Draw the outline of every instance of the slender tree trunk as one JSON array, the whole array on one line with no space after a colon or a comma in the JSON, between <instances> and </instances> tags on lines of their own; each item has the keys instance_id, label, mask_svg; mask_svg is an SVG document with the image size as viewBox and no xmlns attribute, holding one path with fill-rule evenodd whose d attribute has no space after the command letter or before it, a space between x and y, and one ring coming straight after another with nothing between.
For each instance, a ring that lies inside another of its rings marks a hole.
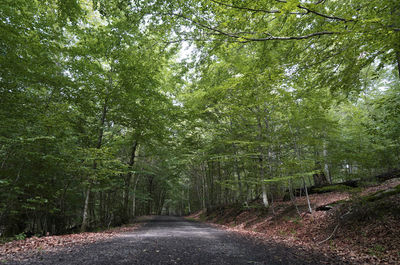
<instances>
[{"instance_id":1,"label":"slender tree trunk","mask_svg":"<svg viewBox=\"0 0 400 265\"><path fill-rule=\"evenodd\" d=\"M202 189L201 177L199 173L198 175L199 170L196 170L194 166L195 165L191 165L191 172L195 177L196 178L192 181L194 182L193 185L195 187L195 191L197 196L197 201L199 204L199 208L202 208L202 194L201 187Z\"/></svg>"},{"instance_id":2,"label":"slender tree trunk","mask_svg":"<svg viewBox=\"0 0 400 265\"><path fill-rule=\"evenodd\" d=\"M102 226L104 226L105 222L104 221L104 193L105 192L101 191L99 193L99 219Z\"/></svg>"},{"instance_id":3,"label":"slender tree trunk","mask_svg":"<svg viewBox=\"0 0 400 265\"><path fill-rule=\"evenodd\" d=\"M309 212L312 213L312 209L309 198L308 193L308 191L306 183L304 177L302 179L305 192L306 196L307 204L308 204Z\"/></svg>"},{"instance_id":4,"label":"slender tree trunk","mask_svg":"<svg viewBox=\"0 0 400 265\"><path fill-rule=\"evenodd\" d=\"M219 196L218 200L218 204L221 205L223 204L223 200L222 187L221 183L222 183L221 165L220 160L218 160L218 161L218 178L219 182L218 189L218 196Z\"/></svg>"},{"instance_id":5,"label":"slender tree trunk","mask_svg":"<svg viewBox=\"0 0 400 265\"><path fill-rule=\"evenodd\" d=\"M220 160L219 162L218 169L219 173L220 187L220 205L226 205L227 203L227 197L225 183L225 178L224 174L223 163L222 164Z\"/></svg>"},{"instance_id":6,"label":"slender tree trunk","mask_svg":"<svg viewBox=\"0 0 400 265\"><path fill-rule=\"evenodd\" d=\"M189 210L188 214L191 214L191 210L190 197L190 189L188 185L187 194L188 208L188 212Z\"/></svg>"},{"instance_id":7,"label":"slender tree trunk","mask_svg":"<svg viewBox=\"0 0 400 265\"><path fill-rule=\"evenodd\" d=\"M265 178L264 159L264 151L262 147L263 146L260 146L259 149L260 154L259 155L259 167L260 167L259 171L261 184L262 194L263 203L265 207L268 207L269 205L267 194L267 190L265 182L264 183ZM262 138L263 140L262 134L263 134L261 122L260 118L258 116L257 120L259 129L258 141L259 139L260 145L262 144Z\"/></svg>"},{"instance_id":8,"label":"slender tree trunk","mask_svg":"<svg viewBox=\"0 0 400 265\"><path fill-rule=\"evenodd\" d=\"M295 207L298 214L300 215L300 212L298 208L295 200L295 196L293 194L293 188L292 181L290 178L288 183L289 187L290 198L292 202Z\"/></svg>"},{"instance_id":9,"label":"slender tree trunk","mask_svg":"<svg viewBox=\"0 0 400 265\"><path fill-rule=\"evenodd\" d=\"M90 185L88 185L85 197L84 207L83 214L81 229L82 232L86 231L88 223L88 214L89 202L91 187L91 183L88 184Z\"/></svg>"},{"instance_id":10,"label":"slender tree trunk","mask_svg":"<svg viewBox=\"0 0 400 265\"><path fill-rule=\"evenodd\" d=\"M262 189L262 193L263 203L265 207L268 207L269 205L269 203L267 195L267 191L266 184L263 182L261 185Z\"/></svg>"},{"instance_id":11,"label":"slender tree trunk","mask_svg":"<svg viewBox=\"0 0 400 265\"><path fill-rule=\"evenodd\" d=\"M209 189L209 203L208 207L209 207L213 208L215 204L214 197L215 197L214 182L214 178L213 173L214 169L214 165L213 161L207 163L208 167L209 177L209 185L208 183Z\"/></svg>"},{"instance_id":12,"label":"slender tree trunk","mask_svg":"<svg viewBox=\"0 0 400 265\"><path fill-rule=\"evenodd\" d=\"M275 215L274 205L274 201L273 192L271 191L270 195L271 193L271 200L270 207L272 210L273 215Z\"/></svg>"},{"instance_id":13,"label":"slender tree trunk","mask_svg":"<svg viewBox=\"0 0 400 265\"><path fill-rule=\"evenodd\" d=\"M309 212L312 213L312 210L308 194L307 184L306 186L305 178L303 177L302 176L303 186L305 191L307 203L308 204ZM294 137L294 148L297 158L300 163L301 160L301 155L300 150L297 145L296 137ZM302 163L300 167L302 172L303 172L303 166ZM324 147L324 152L325 152L326 151L325 144ZM297 205L296 207L296 208L298 212ZM324 153L324 155L325 156L326 154ZM301 188L300 191L301 193Z\"/></svg>"},{"instance_id":14,"label":"slender tree trunk","mask_svg":"<svg viewBox=\"0 0 400 265\"><path fill-rule=\"evenodd\" d=\"M242 184L240 172L239 163L236 156L237 154L237 152L235 150L235 169L237 177L238 192L237 197L239 202L242 202L243 193L242 188ZM234 149L236 150L235 145L234 144Z\"/></svg>"},{"instance_id":15,"label":"slender tree trunk","mask_svg":"<svg viewBox=\"0 0 400 265\"><path fill-rule=\"evenodd\" d=\"M396 56L397 66L399 78L400 80L400 45L399 43L396 51ZM399 40L400 42L400 38L398 38Z\"/></svg>"},{"instance_id":16,"label":"slender tree trunk","mask_svg":"<svg viewBox=\"0 0 400 265\"><path fill-rule=\"evenodd\" d=\"M136 213L136 194L137 186L139 181L140 175L137 175L136 179L135 180L133 188L132 205L132 210L131 217L132 221L134 220Z\"/></svg>"},{"instance_id":17,"label":"slender tree trunk","mask_svg":"<svg viewBox=\"0 0 400 265\"><path fill-rule=\"evenodd\" d=\"M202 206L203 210L206 210L207 206L206 208L206 184L205 175L204 177L205 173L204 171L204 175L202 171L201 175L202 185ZM202 165L201 166L202 168Z\"/></svg>"},{"instance_id":18,"label":"slender tree trunk","mask_svg":"<svg viewBox=\"0 0 400 265\"><path fill-rule=\"evenodd\" d=\"M262 197L264 206L267 207L269 206L268 198L267 194L267 190L265 182L264 183L265 177L265 171L264 166L262 153L259 157L260 175L261 186L262 192Z\"/></svg>"},{"instance_id":19,"label":"slender tree trunk","mask_svg":"<svg viewBox=\"0 0 400 265\"><path fill-rule=\"evenodd\" d=\"M124 213L125 217L124 218L124 222L128 222L130 218L129 209L129 195L131 187L132 179L133 175L132 172L135 161L136 152L138 144L139 143L135 140L132 145L130 156L130 159L128 163L128 168L129 172L127 174L125 178L125 184L124 195L125 193L124 200Z\"/></svg>"},{"instance_id":20,"label":"slender tree trunk","mask_svg":"<svg viewBox=\"0 0 400 265\"><path fill-rule=\"evenodd\" d=\"M396 32L397 36L397 38L395 38L394 51L395 49L395 59L397 64L398 76L399 80L400 78L400 32ZM391 11L391 12L393 19L392 23L395 25L400 25L400 5L398 1L397 0L397 5L394 5L392 10Z\"/></svg>"},{"instance_id":21,"label":"slender tree trunk","mask_svg":"<svg viewBox=\"0 0 400 265\"><path fill-rule=\"evenodd\" d=\"M88 216L89 204L91 189L92 184L90 180L89 179L89 183L87 187L85 200L83 214L82 219L81 230L82 232L86 231L88 223ZM97 141L96 148L99 149L101 148L104 131L104 126L107 113L107 108L108 108L107 104L108 100L106 97L103 107L102 115L100 120L99 129L98 139ZM97 164L96 159L93 164L93 167L94 171L97 167Z\"/></svg>"},{"instance_id":22,"label":"slender tree trunk","mask_svg":"<svg viewBox=\"0 0 400 265\"><path fill-rule=\"evenodd\" d=\"M329 169L329 166L327 162L327 152L326 143L324 143L323 155L324 159L324 172L326 176L329 181L330 184L332 184L332 181Z\"/></svg>"}]
</instances>

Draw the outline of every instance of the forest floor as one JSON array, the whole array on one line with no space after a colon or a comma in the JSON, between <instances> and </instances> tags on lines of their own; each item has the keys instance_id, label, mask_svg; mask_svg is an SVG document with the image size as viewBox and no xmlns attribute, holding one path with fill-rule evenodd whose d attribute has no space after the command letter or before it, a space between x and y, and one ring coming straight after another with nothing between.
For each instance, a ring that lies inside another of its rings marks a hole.
<instances>
[{"instance_id":1,"label":"forest floor","mask_svg":"<svg viewBox=\"0 0 400 265\"><path fill-rule=\"evenodd\" d=\"M389 180L381 184L360 189L343 191L339 191L310 195L311 204L313 209L312 214L308 213L307 201L305 197L296 198L295 202L287 201L276 201L267 209L261 206L261 201L256 201L246 207L235 205L217 208L210 212L198 212L188 217L210 223L217 227L236 232L268 242L274 242L291 247L298 247L340 257L342 261L354 264L400 264L400 192L400 178ZM329 205L330 210L316 211L317 207ZM395 190L394 195L387 192ZM386 193L387 196L378 196ZM295 203L300 213L296 210Z\"/></svg>"},{"instance_id":2,"label":"forest floor","mask_svg":"<svg viewBox=\"0 0 400 265\"><path fill-rule=\"evenodd\" d=\"M44 254L55 254L60 252L66 252L73 253L75 248L79 248L83 246L108 240L114 238L122 233L131 232L139 228L149 217L142 217L137 223L120 227L113 228L98 232L88 232L62 235L38 237L34 236L29 238L7 242L0 245L0 264L9 264L9 261L16 260L21 262L30 260L34 257L40 256Z\"/></svg>"},{"instance_id":3,"label":"forest floor","mask_svg":"<svg viewBox=\"0 0 400 265\"><path fill-rule=\"evenodd\" d=\"M309 250L274 242L262 242L234 233L205 224L184 219L180 217L164 216L154 216L150 219L146 220L144 224L135 230L121 231L115 232L113 236L64 248L60 248L56 251L50 251L45 247L39 252L24 255L22 251L16 252L13 256L3 259L3 264L12 265L32 265L36 264L49 265L53 264L66 265L74 264L79 265L94 264L98 265L127 264L216 264L220 265L229 264L264 264L268 265L287 264L344 264L334 254L332 256ZM29 244L26 248L32 248Z\"/></svg>"}]
</instances>

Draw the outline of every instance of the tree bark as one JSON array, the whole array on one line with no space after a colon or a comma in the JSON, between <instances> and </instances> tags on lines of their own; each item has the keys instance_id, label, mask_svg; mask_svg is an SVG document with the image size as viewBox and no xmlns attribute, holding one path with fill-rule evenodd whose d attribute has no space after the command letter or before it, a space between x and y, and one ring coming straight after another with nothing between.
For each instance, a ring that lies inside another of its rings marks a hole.
<instances>
[{"instance_id":1,"label":"tree bark","mask_svg":"<svg viewBox=\"0 0 400 265\"><path fill-rule=\"evenodd\" d=\"M191 210L190 197L190 190L189 185L187 189L187 194L188 208L188 214L191 214Z\"/></svg>"},{"instance_id":2,"label":"tree bark","mask_svg":"<svg viewBox=\"0 0 400 265\"><path fill-rule=\"evenodd\" d=\"M204 175L202 171L201 175L202 185L202 206L203 210L206 210L207 206L206 208L206 186L205 173L204 171ZM202 164L201 167L203 167Z\"/></svg>"},{"instance_id":3,"label":"tree bark","mask_svg":"<svg viewBox=\"0 0 400 265\"><path fill-rule=\"evenodd\" d=\"M267 190L266 185L264 181L265 177L265 173L263 160L262 153L259 157L260 175L261 184L262 194L263 203L265 207L268 207L269 205L267 193Z\"/></svg>"},{"instance_id":4,"label":"tree bark","mask_svg":"<svg viewBox=\"0 0 400 265\"><path fill-rule=\"evenodd\" d=\"M329 166L327 162L327 156L328 156L327 152L326 143L324 143L323 155L324 159L324 172L327 178L328 179L330 184L332 184L332 180L331 175L329 170Z\"/></svg>"},{"instance_id":5,"label":"tree bark","mask_svg":"<svg viewBox=\"0 0 400 265\"><path fill-rule=\"evenodd\" d=\"M83 232L86 231L88 223L88 218L89 202L92 184L90 180L87 188L85 200L83 213L82 220L81 229L79 229ZM99 132L97 141L96 148L99 149L101 148L104 131L104 125L107 113L107 108L108 98L106 98L103 106L102 115L100 121L99 128ZM97 164L96 159L93 164L93 167L94 171L97 167Z\"/></svg>"},{"instance_id":6,"label":"tree bark","mask_svg":"<svg viewBox=\"0 0 400 265\"><path fill-rule=\"evenodd\" d=\"M400 80L400 50L399 52L400 48L400 46L399 44L398 50L396 52L397 65L399 78Z\"/></svg>"},{"instance_id":7,"label":"tree bark","mask_svg":"<svg viewBox=\"0 0 400 265\"><path fill-rule=\"evenodd\" d=\"M309 198L307 186L305 181L304 176L302 179L305 192L306 196L307 203L309 210L310 213L312 213L312 209Z\"/></svg>"},{"instance_id":8,"label":"tree bark","mask_svg":"<svg viewBox=\"0 0 400 265\"><path fill-rule=\"evenodd\" d=\"M325 175L323 171L321 170L317 173L313 174L313 177L315 186L321 187L322 186L329 185L329 184Z\"/></svg>"},{"instance_id":9,"label":"tree bark","mask_svg":"<svg viewBox=\"0 0 400 265\"><path fill-rule=\"evenodd\" d=\"M86 231L88 223L88 215L89 201L91 188L91 184L90 182L87 188L84 205L83 215L81 229L80 227L81 232L82 232Z\"/></svg>"},{"instance_id":10,"label":"tree bark","mask_svg":"<svg viewBox=\"0 0 400 265\"><path fill-rule=\"evenodd\" d=\"M292 202L295 207L298 214L300 215L300 212L298 208L295 199L296 201L295 197L293 193L293 188L292 181L293 180L289 179L288 184L289 188L290 198Z\"/></svg>"},{"instance_id":11,"label":"tree bark","mask_svg":"<svg viewBox=\"0 0 400 265\"><path fill-rule=\"evenodd\" d=\"M133 168L135 162L136 150L138 145L138 141L134 139L131 150L130 154L130 158L128 164L128 168L129 172L127 174L125 178L125 187L124 191L125 195L124 198L124 222L128 222L130 218L129 209L129 195L131 187L133 173L131 172Z\"/></svg>"},{"instance_id":12,"label":"tree bark","mask_svg":"<svg viewBox=\"0 0 400 265\"><path fill-rule=\"evenodd\" d=\"M262 146L260 144L259 151L259 167L260 167L259 171L261 184L262 194L263 203L265 207L268 207L269 205L267 193L266 185L264 181L265 177L264 160L264 151ZM263 137L262 136L263 133L262 128L261 121L260 117L257 117L257 120L259 131L258 139L260 143L259 144L263 143L262 142Z\"/></svg>"},{"instance_id":13,"label":"tree bark","mask_svg":"<svg viewBox=\"0 0 400 265\"><path fill-rule=\"evenodd\" d=\"M132 204L132 208L131 219L133 220L135 218L136 212L136 194L137 186L139 179L140 176L138 175L136 178L135 182L134 183L133 189Z\"/></svg>"},{"instance_id":14,"label":"tree bark","mask_svg":"<svg viewBox=\"0 0 400 265\"><path fill-rule=\"evenodd\" d=\"M237 200L240 202L242 202L243 197L242 184L239 165L239 162L237 158L237 154L235 145L233 145L233 147L235 151L235 169L237 177L238 192L237 196Z\"/></svg>"}]
</instances>

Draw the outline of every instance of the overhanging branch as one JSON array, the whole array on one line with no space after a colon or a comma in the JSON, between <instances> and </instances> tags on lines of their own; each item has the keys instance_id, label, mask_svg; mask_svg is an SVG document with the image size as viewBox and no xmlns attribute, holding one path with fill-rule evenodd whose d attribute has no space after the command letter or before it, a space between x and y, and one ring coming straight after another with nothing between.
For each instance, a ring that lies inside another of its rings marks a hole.
<instances>
[{"instance_id":1,"label":"overhanging branch","mask_svg":"<svg viewBox=\"0 0 400 265\"><path fill-rule=\"evenodd\" d=\"M289 12L289 14L296 15L303 15L310 14L310 13L324 18L334 20L345 22L352 22L355 20L351 19L347 19L336 16L332 16L324 14L306 7L299 4L297 8L305 10L307 12ZM251 12L261 12L271 14L277 14L282 13L282 11L278 9L271 10L261 9L252 8L240 6L237 6L229 4L215 0L211 0L213 3L227 7ZM287 1L281 0L276 0L276 2L283 3L287 3ZM324 1L319 1L315 3L313 5L317 5L322 3Z\"/></svg>"},{"instance_id":2,"label":"overhanging branch","mask_svg":"<svg viewBox=\"0 0 400 265\"><path fill-rule=\"evenodd\" d=\"M221 35L236 39L239 42L263 41L276 40L300 40L307 39L319 36L328 35L337 35L342 34L341 32L329 31L321 31L299 36L289 36L285 37L279 36L274 36L270 34L267 33L268 36L263 38L255 38L238 35L237 33L232 33L226 32L215 27L210 26L194 20L181 14L171 14L173 15L182 18L195 24L203 28L219 33L219 35Z\"/></svg>"},{"instance_id":3,"label":"overhanging branch","mask_svg":"<svg viewBox=\"0 0 400 265\"><path fill-rule=\"evenodd\" d=\"M256 13L260 12L264 13L273 14L281 13L281 11L279 10L273 10L257 9L245 7L236 6L225 3L219 1L213 0L210 1L213 2L219 5L220 5L235 9L243 10ZM304 15L308 13L294 12L290 12L290 14L299 15Z\"/></svg>"}]
</instances>

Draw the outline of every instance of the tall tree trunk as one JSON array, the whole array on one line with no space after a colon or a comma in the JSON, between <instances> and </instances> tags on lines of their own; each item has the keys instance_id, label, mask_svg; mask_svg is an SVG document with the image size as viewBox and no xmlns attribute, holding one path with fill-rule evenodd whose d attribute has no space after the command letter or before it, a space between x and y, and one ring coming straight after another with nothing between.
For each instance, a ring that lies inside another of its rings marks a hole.
<instances>
[{"instance_id":1,"label":"tall tree trunk","mask_svg":"<svg viewBox=\"0 0 400 265\"><path fill-rule=\"evenodd\" d=\"M265 207L269 207L269 203L267 194L267 190L266 185L263 181L261 185L262 189L262 195L263 203Z\"/></svg>"},{"instance_id":2,"label":"tall tree trunk","mask_svg":"<svg viewBox=\"0 0 400 265\"><path fill-rule=\"evenodd\" d=\"M104 219L104 193L105 192L101 191L99 193L99 219L102 226L106 225L105 224Z\"/></svg>"},{"instance_id":3,"label":"tall tree trunk","mask_svg":"<svg viewBox=\"0 0 400 265\"><path fill-rule=\"evenodd\" d=\"M214 165L213 161L209 161L211 162L207 162L209 175L209 180L208 184L209 190L209 203L208 207L213 208L215 203L214 198L215 191L214 188L214 178L213 173L214 169Z\"/></svg>"},{"instance_id":4,"label":"tall tree trunk","mask_svg":"<svg viewBox=\"0 0 400 265\"><path fill-rule=\"evenodd\" d=\"M128 168L129 172L127 174L125 178L125 184L124 195L125 193L124 200L124 222L128 222L130 218L129 209L129 197L131 186L133 173L132 175L132 172L135 161L136 152L138 144L138 140L134 140L131 150L130 154L130 158L128 164Z\"/></svg>"},{"instance_id":5,"label":"tall tree trunk","mask_svg":"<svg viewBox=\"0 0 400 265\"><path fill-rule=\"evenodd\" d=\"M235 145L233 145L233 147L235 151L235 169L237 177L238 192L237 197L239 202L242 202L243 193L242 188L242 184L240 172L239 162L237 158L237 153Z\"/></svg>"},{"instance_id":6,"label":"tall tree trunk","mask_svg":"<svg viewBox=\"0 0 400 265\"><path fill-rule=\"evenodd\" d=\"M395 49L396 54L396 58L395 59L397 62L398 77L400 80L400 32L396 32L397 36L394 49ZM396 4L398 5L394 7L392 11L392 15L394 18L393 24L396 25L400 25L400 4Z\"/></svg>"},{"instance_id":7,"label":"tall tree trunk","mask_svg":"<svg viewBox=\"0 0 400 265\"><path fill-rule=\"evenodd\" d=\"M90 198L91 188L92 184L90 179L87 187L83 213L82 219L81 230L82 232L86 231L88 223L88 218L89 202ZM107 113L107 107L108 109L107 101L108 103L108 98L106 98L103 107L102 114L99 125L99 132L97 141L96 148L99 149L101 148L104 131L104 126ZM97 166L97 164L96 159L93 164L93 169L96 170Z\"/></svg>"},{"instance_id":8,"label":"tall tree trunk","mask_svg":"<svg viewBox=\"0 0 400 265\"><path fill-rule=\"evenodd\" d=\"M235 169L236 169L237 179L238 190L237 199L240 204L242 201L243 194L242 187L242 183L241 179L240 170L238 164L238 162L234 163L236 164Z\"/></svg>"},{"instance_id":9,"label":"tall tree trunk","mask_svg":"<svg viewBox=\"0 0 400 265\"><path fill-rule=\"evenodd\" d=\"M85 197L84 207L83 214L82 222L81 227L81 232L82 232L86 231L88 223L88 214L89 202L91 187L91 183L89 183L87 189Z\"/></svg>"},{"instance_id":10,"label":"tall tree trunk","mask_svg":"<svg viewBox=\"0 0 400 265\"><path fill-rule=\"evenodd\" d=\"M289 179L288 184L289 188L289 192L290 198L292 202L295 207L298 214L300 215L300 211L299 210L295 200L296 200L294 195L293 192L293 188L292 179Z\"/></svg>"},{"instance_id":11,"label":"tall tree trunk","mask_svg":"<svg viewBox=\"0 0 400 265\"><path fill-rule=\"evenodd\" d=\"M258 138L260 146L259 149L259 153L260 153L258 158L259 158L259 176L261 184L262 194L263 203L265 207L268 207L269 205L266 185L264 181L265 179L264 157L264 150L262 146L261 146L263 138L263 132L262 128L261 121L260 117L257 117L257 121L259 130Z\"/></svg>"},{"instance_id":12,"label":"tall tree trunk","mask_svg":"<svg viewBox=\"0 0 400 265\"><path fill-rule=\"evenodd\" d=\"M187 189L187 194L188 208L188 214L191 214L191 210L190 197L190 190L189 185Z\"/></svg>"},{"instance_id":13,"label":"tall tree trunk","mask_svg":"<svg viewBox=\"0 0 400 265\"><path fill-rule=\"evenodd\" d=\"M137 186L139 181L140 175L137 175L135 180L134 183L133 190L132 203L132 207L131 220L133 221L135 217L136 213L136 194Z\"/></svg>"},{"instance_id":14,"label":"tall tree trunk","mask_svg":"<svg viewBox=\"0 0 400 265\"><path fill-rule=\"evenodd\" d=\"M396 52L397 67L398 69L398 76L399 74L398 78L400 79L400 46L399 44Z\"/></svg>"},{"instance_id":15,"label":"tall tree trunk","mask_svg":"<svg viewBox=\"0 0 400 265\"><path fill-rule=\"evenodd\" d=\"M152 199L154 198L152 192L153 194L153 185L154 177L151 175L149 175L148 178L148 193ZM152 209L153 200L152 202L152 200L147 203L147 214L150 215L152 214L153 207Z\"/></svg>"},{"instance_id":16,"label":"tall tree trunk","mask_svg":"<svg viewBox=\"0 0 400 265\"><path fill-rule=\"evenodd\" d=\"M326 176L329 181L330 184L332 184L332 180L331 175L329 170L329 166L327 162L327 152L326 143L324 142L323 156L324 158L324 172Z\"/></svg>"},{"instance_id":17,"label":"tall tree trunk","mask_svg":"<svg viewBox=\"0 0 400 265\"><path fill-rule=\"evenodd\" d=\"M221 166L219 158L218 161L218 179L219 181L217 194L218 196L218 205L222 205L223 203L222 187L221 182L222 184Z\"/></svg>"},{"instance_id":18,"label":"tall tree trunk","mask_svg":"<svg viewBox=\"0 0 400 265\"><path fill-rule=\"evenodd\" d=\"M262 198L264 206L267 207L269 206L268 198L267 194L267 190L266 185L264 181L265 179L265 171L264 167L263 158L262 153L259 157L260 176L260 177L262 193Z\"/></svg>"},{"instance_id":19,"label":"tall tree trunk","mask_svg":"<svg viewBox=\"0 0 400 265\"><path fill-rule=\"evenodd\" d=\"M303 182L303 186L305 191L306 197L308 208L310 213L312 213L312 209L309 198L308 193L308 191L306 183L304 177L302 179Z\"/></svg>"},{"instance_id":20,"label":"tall tree trunk","mask_svg":"<svg viewBox=\"0 0 400 265\"><path fill-rule=\"evenodd\" d=\"M206 186L205 173L205 171L203 175L203 172L201 172L202 188L202 206L203 210L206 210L207 209L206 204ZM203 167L202 164L201 167Z\"/></svg>"}]
</instances>

